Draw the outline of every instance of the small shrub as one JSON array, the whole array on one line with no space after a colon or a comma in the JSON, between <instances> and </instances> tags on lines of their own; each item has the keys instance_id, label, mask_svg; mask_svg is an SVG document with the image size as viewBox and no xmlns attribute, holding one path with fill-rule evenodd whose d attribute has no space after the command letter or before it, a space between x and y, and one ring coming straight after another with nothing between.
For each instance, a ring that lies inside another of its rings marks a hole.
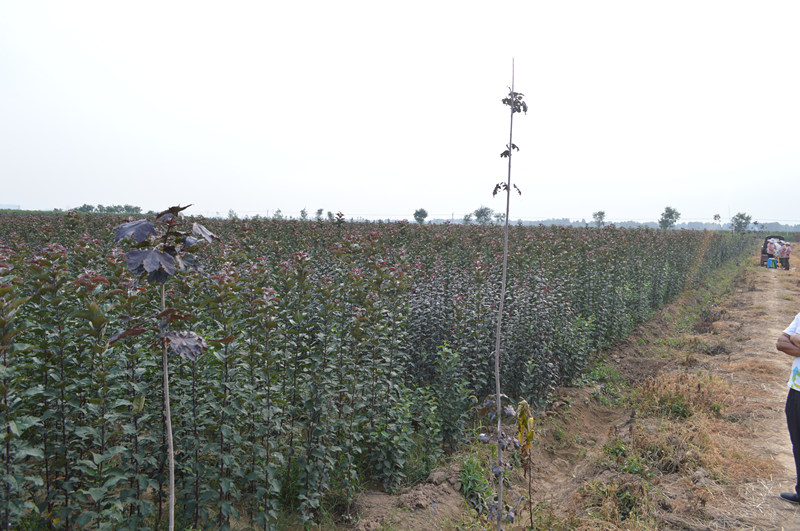
<instances>
[{"instance_id":1,"label":"small shrub","mask_svg":"<svg viewBox=\"0 0 800 531\"><path fill-rule=\"evenodd\" d=\"M618 524L649 515L651 502L647 488L640 480L625 478L616 478L608 482L594 481L583 484L579 490L579 494L583 497L583 501L592 516L602 518L600 519Z\"/></svg>"},{"instance_id":2,"label":"small shrub","mask_svg":"<svg viewBox=\"0 0 800 531\"><path fill-rule=\"evenodd\" d=\"M414 423L414 432L412 436L413 445L408 457L405 485L413 485L427 478L431 471L436 467L442 454L442 423L435 396L431 388L422 388L412 398L411 410Z\"/></svg>"},{"instance_id":3,"label":"small shrub","mask_svg":"<svg viewBox=\"0 0 800 531\"><path fill-rule=\"evenodd\" d=\"M491 482L488 479L489 473L484 461L478 456L474 454L470 454L464 458L460 477L461 481L461 489L465 497L473 508L480 513L484 513L488 512L490 502L495 497Z\"/></svg>"},{"instance_id":4,"label":"small shrub","mask_svg":"<svg viewBox=\"0 0 800 531\"><path fill-rule=\"evenodd\" d=\"M620 472L645 477L651 476L646 460L641 454L639 449L625 442L618 438L609 443L605 444L603 448L605 455L611 459L614 465Z\"/></svg>"},{"instance_id":5,"label":"small shrub","mask_svg":"<svg viewBox=\"0 0 800 531\"><path fill-rule=\"evenodd\" d=\"M459 354L451 349L445 344L438 349L435 365L434 391L436 399L440 422L441 439L443 444L453 450L457 449L462 443L464 433L469 424L472 409L477 401L469 389L467 381L462 375L462 371Z\"/></svg>"},{"instance_id":6,"label":"small shrub","mask_svg":"<svg viewBox=\"0 0 800 531\"><path fill-rule=\"evenodd\" d=\"M614 366L605 363L601 361L592 366L590 370L581 378L574 383L578 386L585 387L594 387L592 393L593 397L606 407L617 407L621 402L624 395L624 390L627 385L625 379Z\"/></svg>"}]
</instances>

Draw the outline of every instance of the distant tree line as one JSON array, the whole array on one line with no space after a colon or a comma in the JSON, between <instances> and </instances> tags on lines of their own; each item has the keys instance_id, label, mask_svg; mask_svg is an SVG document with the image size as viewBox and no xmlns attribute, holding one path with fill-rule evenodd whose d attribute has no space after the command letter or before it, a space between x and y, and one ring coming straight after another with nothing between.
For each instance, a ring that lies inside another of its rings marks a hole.
<instances>
[{"instance_id":1,"label":"distant tree line","mask_svg":"<svg viewBox=\"0 0 800 531\"><path fill-rule=\"evenodd\" d=\"M141 214L142 211L141 207L129 205L114 205L106 206L99 204L96 206L88 204L85 204L75 209L77 212L86 213L99 213L122 214Z\"/></svg>"},{"instance_id":2,"label":"distant tree line","mask_svg":"<svg viewBox=\"0 0 800 531\"><path fill-rule=\"evenodd\" d=\"M733 216L728 223L723 223L720 214L715 214L712 222L701 222L695 221L679 223L680 213L674 208L667 206L657 222L648 222L626 221L609 223L603 210L592 213L592 221L564 218L551 218L533 221L518 219L516 225L530 225L586 227L593 225L599 229L607 225L624 228L647 228L701 230L730 230L737 233L752 231L781 232L800 232L800 225L790 225L777 222L761 223L742 211ZM481 206L473 211L466 214L459 220L436 219L428 220L428 210L421 208L414 211L413 218L418 224L433 223L454 223L487 225L504 223L504 213L496 212L485 206ZM134 215L154 215L153 211L143 212L142 207L130 205L96 205L85 204L72 210L82 213L92 213ZM324 217L324 209L320 208L315 211L314 220L342 223L346 220L341 212L335 214L329 210ZM306 221L312 219L307 209L303 208L298 219ZM280 220L287 219L278 208L271 218ZM228 213L228 219L239 219L232 208ZM57 208L51 212L63 212ZM255 214L254 219L261 218Z\"/></svg>"},{"instance_id":3,"label":"distant tree line","mask_svg":"<svg viewBox=\"0 0 800 531\"><path fill-rule=\"evenodd\" d=\"M515 224L528 226L532 225L586 227L593 226L599 228L609 225L622 228L645 228L669 230L674 229L699 230L727 230L739 233L759 231L774 232L800 232L800 225L783 224L778 222L763 223L753 219L751 215L743 212L737 213L726 223L722 221L722 217L718 214L714 215L713 220L708 222L694 221L678 223L681 214L676 209L667 206L658 221L640 222L632 220L612 223L608 222L605 211L601 210L594 212L590 221L585 219L573 220L566 218L550 218L536 221L518 219ZM477 224L484 225L504 222L503 213L496 213L489 207L482 206L477 209L464 215L462 219L432 219L426 222L434 224L447 223ZM423 224L428 213L423 208L414 212L414 217L417 222Z\"/></svg>"}]
</instances>

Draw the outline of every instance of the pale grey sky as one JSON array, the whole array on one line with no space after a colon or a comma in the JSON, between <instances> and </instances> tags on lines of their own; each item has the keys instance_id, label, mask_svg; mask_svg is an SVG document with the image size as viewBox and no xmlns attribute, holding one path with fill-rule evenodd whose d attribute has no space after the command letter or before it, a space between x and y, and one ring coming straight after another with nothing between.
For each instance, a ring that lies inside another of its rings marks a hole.
<instances>
[{"instance_id":1,"label":"pale grey sky","mask_svg":"<svg viewBox=\"0 0 800 531\"><path fill-rule=\"evenodd\" d=\"M508 139L508 112L501 102L510 85L512 56L516 65L516 89L524 93L530 112L515 117L513 179L523 193L512 198L511 219L585 218L602 209L610 221L654 221L668 204L681 213L681 221L723 219L744 211L760 222L800 223L800 215L788 194L800 178L800 1L533 1L505 2L435 1L182 2L34 1L0 2L0 202L32 209L69 208L84 204L131 204L154 210L192 202L191 214L226 213L298 216L301 209L343 212L348 217L411 219L416 208L426 208L430 217L459 218L482 205L501 211L505 201L491 196L494 184L506 178L506 162L499 155Z\"/></svg>"}]
</instances>

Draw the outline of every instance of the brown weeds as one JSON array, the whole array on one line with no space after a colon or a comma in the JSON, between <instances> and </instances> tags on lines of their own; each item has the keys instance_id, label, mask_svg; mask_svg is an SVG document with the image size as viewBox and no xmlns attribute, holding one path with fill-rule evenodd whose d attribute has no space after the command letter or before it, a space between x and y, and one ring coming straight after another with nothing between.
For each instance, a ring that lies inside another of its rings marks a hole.
<instances>
[{"instance_id":1,"label":"brown weeds","mask_svg":"<svg viewBox=\"0 0 800 531\"><path fill-rule=\"evenodd\" d=\"M746 426L732 422L722 415L724 411L736 408L737 404L729 383L716 376L704 372L692 373L665 374L645 381L632 394L640 417L649 417L649 423L643 418L632 432L632 448L662 473L679 473L690 476L702 468L718 481L737 481L767 475L777 468L773 460L756 458L741 452L739 441L748 434ZM759 362L745 362L751 368L760 367ZM772 370L762 366L761 370Z\"/></svg>"},{"instance_id":2,"label":"brown weeds","mask_svg":"<svg viewBox=\"0 0 800 531\"><path fill-rule=\"evenodd\" d=\"M647 379L631 392L632 404L640 414L677 419L685 419L699 413L709 414L718 416L725 408L733 404L734 400L729 384L720 378L700 371L696 373L683 372L661 375Z\"/></svg>"}]
</instances>

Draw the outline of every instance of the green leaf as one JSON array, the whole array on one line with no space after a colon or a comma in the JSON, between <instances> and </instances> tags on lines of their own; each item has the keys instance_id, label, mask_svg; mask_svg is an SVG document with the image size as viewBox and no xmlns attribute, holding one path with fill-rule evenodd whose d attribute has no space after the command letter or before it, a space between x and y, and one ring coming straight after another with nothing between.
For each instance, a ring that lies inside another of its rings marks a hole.
<instances>
[{"instance_id":1,"label":"green leaf","mask_svg":"<svg viewBox=\"0 0 800 531\"><path fill-rule=\"evenodd\" d=\"M42 449L36 447L28 446L22 446L16 449L15 456L15 460L20 461L28 457L32 457L40 459L44 459L44 455Z\"/></svg>"},{"instance_id":2,"label":"green leaf","mask_svg":"<svg viewBox=\"0 0 800 531\"><path fill-rule=\"evenodd\" d=\"M311 455L319 459L324 458L324 451L318 448L314 448L311 452Z\"/></svg>"},{"instance_id":3,"label":"green leaf","mask_svg":"<svg viewBox=\"0 0 800 531\"><path fill-rule=\"evenodd\" d=\"M88 490L89 494L95 502L99 502L107 492L107 489L104 487L96 487Z\"/></svg>"},{"instance_id":4,"label":"green leaf","mask_svg":"<svg viewBox=\"0 0 800 531\"><path fill-rule=\"evenodd\" d=\"M132 400L133 410L133 414L135 415L139 414L142 410L144 406L145 402L145 395L138 395Z\"/></svg>"}]
</instances>

